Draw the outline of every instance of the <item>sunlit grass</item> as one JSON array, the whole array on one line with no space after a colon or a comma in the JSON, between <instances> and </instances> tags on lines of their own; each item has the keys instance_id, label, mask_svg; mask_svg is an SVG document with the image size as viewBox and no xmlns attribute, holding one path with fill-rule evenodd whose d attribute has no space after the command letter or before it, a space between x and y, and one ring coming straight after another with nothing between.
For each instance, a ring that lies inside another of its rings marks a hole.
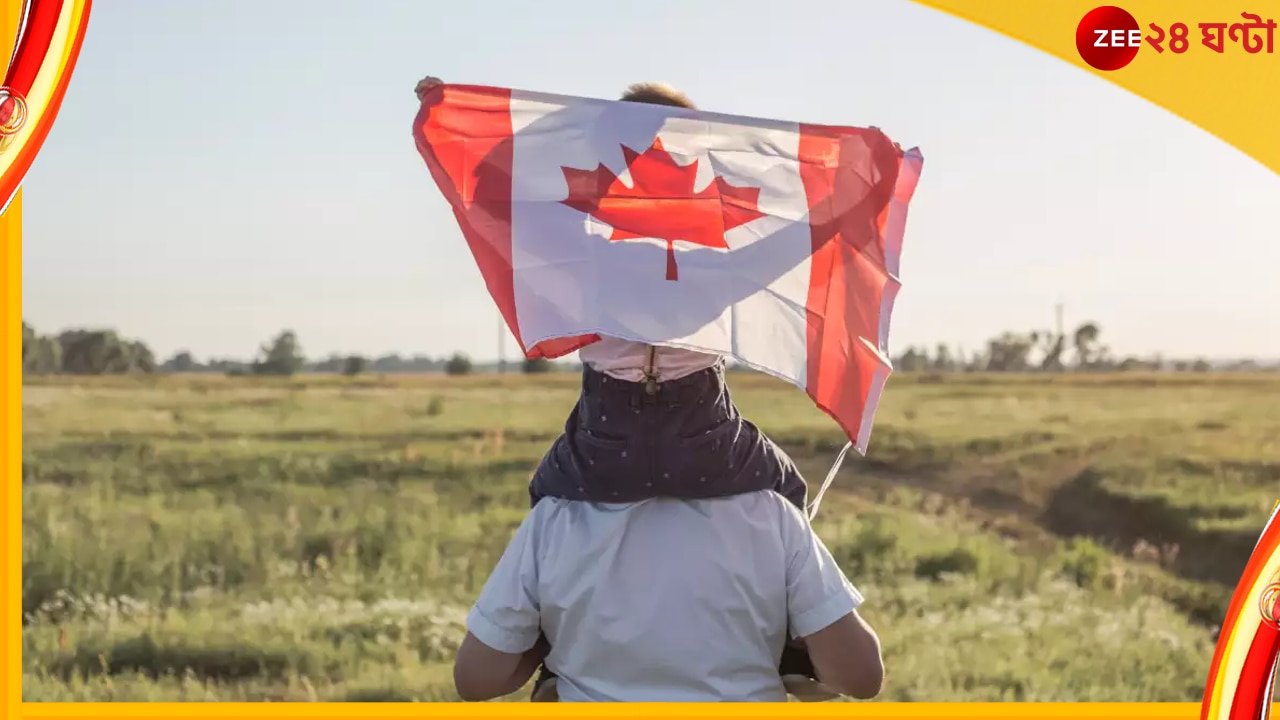
<instances>
[{"instance_id":1,"label":"sunlit grass","mask_svg":"<svg viewBox=\"0 0 1280 720\"><path fill-rule=\"evenodd\" d=\"M23 540L24 698L28 700L452 700L449 668L466 609L526 511L528 474L559 430L577 393L577 377L231 379L216 377L53 379L24 391ZM890 381L868 458L849 461L815 526L868 601L864 611L884 638L890 700L1198 700L1225 600L1280 489L1280 376L1123 376L1090 377L902 376ZM767 378L736 374L731 381L741 408L794 455L812 482L820 478L844 439L800 391Z\"/></svg>"}]
</instances>

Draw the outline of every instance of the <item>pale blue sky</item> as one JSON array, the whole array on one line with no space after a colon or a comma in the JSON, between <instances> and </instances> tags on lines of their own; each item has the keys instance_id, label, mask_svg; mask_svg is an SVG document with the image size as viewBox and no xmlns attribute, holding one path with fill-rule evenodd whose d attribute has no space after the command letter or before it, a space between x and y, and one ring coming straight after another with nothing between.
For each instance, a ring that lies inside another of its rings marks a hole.
<instances>
[{"instance_id":1,"label":"pale blue sky","mask_svg":"<svg viewBox=\"0 0 1280 720\"><path fill-rule=\"evenodd\" d=\"M608 98L636 80L664 80L686 90L704 109L833 124L878 125L903 145L920 145L927 159L907 230L891 347L943 341L971 348L1004 329L1051 326L1055 302L1064 301L1068 324L1094 319L1118 352L1221 356L1280 356L1280 179L1226 144L1124 91L1011 40L901 0L705 0L497 2L210 0L199 2L111 0L95 3L80 62L58 120L25 183L24 316L41 330L107 325L148 341L157 352L248 356L265 337L286 326L297 330L309 356L338 352L496 355L497 317L451 215L416 152L409 131L416 107L412 86L425 73L450 80Z\"/></svg>"}]
</instances>

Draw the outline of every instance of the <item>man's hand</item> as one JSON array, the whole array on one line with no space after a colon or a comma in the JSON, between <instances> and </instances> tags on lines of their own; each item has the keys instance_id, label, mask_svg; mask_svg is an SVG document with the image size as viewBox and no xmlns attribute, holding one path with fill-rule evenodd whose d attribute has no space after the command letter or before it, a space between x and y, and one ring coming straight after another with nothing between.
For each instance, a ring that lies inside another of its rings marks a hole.
<instances>
[{"instance_id":1,"label":"man's hand","mask_svg":"<svg viewBox=\"0 0 1280 720\"><path fill-rule=\"evenodd\" d=\"M444 84L441 79L431 76L427 76L418 82L415 88L415 94L420 102L424 101L426 94L436 87Z\"/></svg>"}]
</instances>

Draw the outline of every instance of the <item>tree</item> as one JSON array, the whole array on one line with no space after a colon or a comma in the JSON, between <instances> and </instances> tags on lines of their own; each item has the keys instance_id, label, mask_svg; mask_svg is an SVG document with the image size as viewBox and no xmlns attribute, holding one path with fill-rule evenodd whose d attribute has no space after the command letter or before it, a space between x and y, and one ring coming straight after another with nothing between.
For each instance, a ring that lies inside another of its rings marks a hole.
<instances>
[{"instance_id":1,"label":"tree","mask_svg":"<svg viewBox=\"0 0 1280 720\"><path fill-rule=\"evenodd\" d=\"M41 375L55 374L61 372L62 366L61 347L56 338L39 336L33 327L23 321L22 326L22 364L24 374Z\"/></svg>"},{"instance_id":2,"label":"tree","mask_svg":"<svg viewBox=\"0 0 1280 720\"><path fill-rule=\"evenodd\" d=\"M229 376L240 376L247 375L250 369L249 365L242 361L225 358L211 358L205 366L210 372L223 373Z\"/></svg>"},{"instance_id":3,"label":"tree","mask_svg":"<svg viewBox=\"0 0 1280 720\"><path fill-rule=\"evenodd\" d=\"M1040 363L1040 370L1050 372L1062 372L1065 368L1063 357L1066 347L1066 340L1065 335L1058 333L1053 333L1048 335L1045 341L1044 355Z\"/></svg>"},{"instance_id":4,"label":"tree","mask_svg":"<svg viewBox=\"0 0 1280 720\"><path fill-rule=\"evenodd\" d=\"M894 363L895 368L903 372L921 372L927 370L929 366L929 358L926 350L910 347L901 355L897 359Z\"/></svg>"},{"instance_id":5,"label":"tree","mask_svg":"<svg viewBox=\"0 0 1280 720\"><path fill-rule=\"evenodd\" d=\"M341 373L345 369L348 357L335 354L332 354L322 360L308 363L303 367L308 371L322 373Z\"/></svg>"},{"instance_id":6,"label":"tree","mask_svg":"<svg viewBox=\"0 0 1280 720\"><path fill-rule=\"evenodd\" d=\"M32 352L28 355L24 354L24 373L29 372L36 375L49 375L62 373L62 357L61 346L55 337L38 337L33 344Z\"/></svg>"},{"instance_id":7,"label":"tree","mask_svg":"<svg viewBox=\"0 0 1280 720\"><path fill-rule=\"evenodd\" d=\"M444 368L445 373L453 376L466 375L472 372L473 366L472 362L468 356L462 353L456 353L446 361Z\"/></svg>"},{"instance_id":8,"label":"tree","mask_svg":"<svg viewBox=\"0 0 1280 720\"><path fill-rule=\"evenodd\" d=\"M254 362L252 368L253 374L264 375L291 376L301 369L305 361L296 334L291 330L284 330L268 344L261 347L259 359Z\"/></svg>"},{"instance_id":9,"label":"tree","mask_svg":"<svg viewBox=\"0 0 1280 720\"><path fill-rule=\"evenodd\" d=\"M1129 356L1120 361L1116 367L1117 371L1128 372L1146 369L1147 364L1137 357Z\"/></svg>"},{"instance_id":10,"label":"tree","mask_svg":"<svg viewBox=\"0 0 1280 720\"><path fill-rule=\"evenodd\" d=\"M198 367L198 364L190 351L183 350L178 352L161 366L162 370L167 372L182 373L187 373L195 371Z\"/></svg>"},{"instance_id":11,"label":"tree","mask_svg":"<svg viewBox=\"0 0 1280 720\"><path fill-rule=\"evenodd\" d=\"M1024 372L1030 368L1029 357L1034 346L1032 335L1007 332L998 337L988 341L987 365L986 370L993 372Z\"/></svg>"},{"instance_id":12,"label":"tree","mask_svg":"<svg viewBox=\"0 0 1280 720\"><path fill-rule=\"evenodd\" d=\"M120 338L115 331L74 329L65 331L58 336L57 342L60 346L62 371L70 374L87 375L122 374L139 372L152 374L158 367L153 353L146 345L138 341L130 341Z\"/></svg>"},{"instance_id":13,"label":"tree","mask_svg":"<svg viewBox=\"0 0 1280 720\"><path fill-rule=\"evenodd\" d=\"M1100 327L1091 321L1078 327L1075 331L1073 340L1075 350L1077 367L1084 369L1090 367L1097 361L1099 353L1098 345L1100 333Z\"/></svg>"},{"instance_id":14,"label":"tree","mask_svg":"<svg viewBox=\"0 0 1280 720\"><path fill-rule=\"evenodd\" d=\"M525 374L542 374L551 372L554 369L551 362L545 358L538 358L534 359L525 359L523 363L522 369Z\"/></svg>"},{"instance_id":15,"label":"tree","mask_svg":"<svg viewBox=\"0 0 1280 720\"><path fill-rule=\"evenodd\" d=\"M123 343L128 360L128 369L124 372L139 372L149 374L154 373L159 369L154 353L146 345L139 341Z\"/></svg>"},{"instance_id":16,"label":"tree","mask_svg":"<svg viewBox=\"0 0 1280 720\"><path fill-rule=\"evenodd\" d=\"M342 369L342 374L349 377L353 377L359 375L364 372L367 366L367 361L363 356L353 355L346 358L345 362Z\"/></svg>"},{"instance_id":17,"label":"tree","mask_svg":"<svg viewBox=\"0 0 1280 720\"><path fill-rule=\"evenodd\" d=\"M936 347L932 365L933 369L938 372L951 372L957 369L957 364L951 353L949 346L944 343L938 343Z\"/></svg>"}]
</instances>

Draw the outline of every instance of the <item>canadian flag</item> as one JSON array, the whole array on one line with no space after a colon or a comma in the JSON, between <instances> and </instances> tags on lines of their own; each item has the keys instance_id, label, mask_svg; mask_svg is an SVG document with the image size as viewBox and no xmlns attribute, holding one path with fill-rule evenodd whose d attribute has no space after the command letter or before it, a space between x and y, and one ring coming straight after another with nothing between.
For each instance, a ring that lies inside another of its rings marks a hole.
<instances>
[{"instance_id":1,"label":"canadian flag","mask_svg":"<svg viewBox=\"0 0 1280 720\"><path fill-rule=\"evenodd\" d=\"M908 206L923 164L919 150L903 151L879 130L781 122L638 103L580 98L480 86L440 85L427 94L412 129L419 149L455 214L492 296L527 358L558 358L607 336L726 355L797 385L838 422L859 452L865 452L875 409L891 369L887 349L891 310L899 288L898 265Z\"/></svg>"}]
</instances>

